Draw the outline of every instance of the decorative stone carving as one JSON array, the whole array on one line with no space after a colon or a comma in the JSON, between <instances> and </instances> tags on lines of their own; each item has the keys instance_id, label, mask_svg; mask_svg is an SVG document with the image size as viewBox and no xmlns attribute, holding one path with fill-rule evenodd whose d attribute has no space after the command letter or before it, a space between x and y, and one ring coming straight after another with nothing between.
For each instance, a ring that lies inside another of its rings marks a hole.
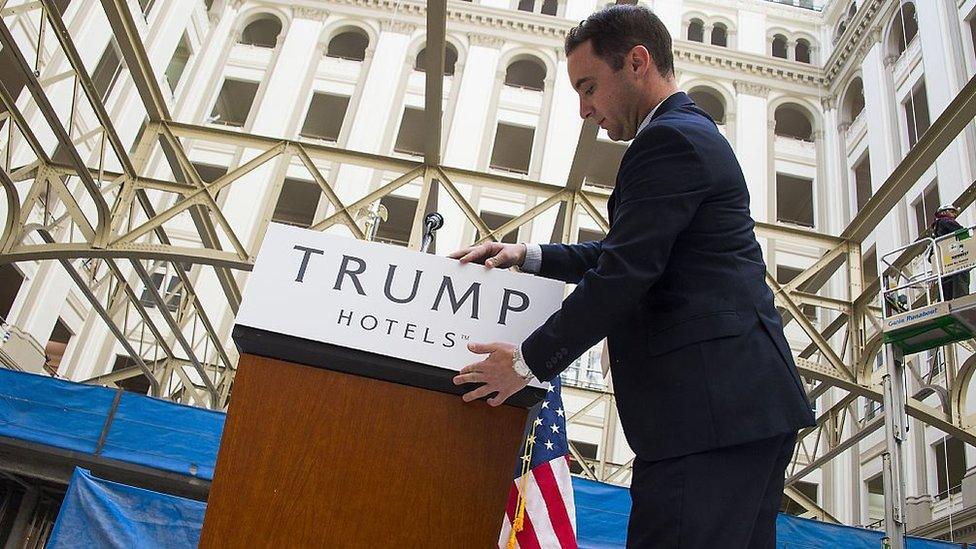
<instances>
[{"instance_id":1,"label":"decorative stone carving","mask_svg":"<svg viewBox=\"0 0 976 549\"><path fill-rule=\"evenodd\" d=\"M876 27L869 30L866 36L866 43L873 45L881 42L883 33L881 27Z\"/></svg>"},{"instance_id":2,"label":"decorative stone carving","mask_svg":"<svg viewBox=\"0 0 976 549\"><path fill-rule=\"evenodd\" d=\"M852 123L848 122L843 122L837 126L838 130L841 134L846 134L850 128Z\"/></svg>"},{"instance_id":3,"label":"decorative stone carving","mask_svg":"<svg viewBox=\"0 0 976 549\"><path fill-rule=\"evenodd\" d=\"M823 110L831 110L836 107L837 97L834 95L829 95L821 98L821 102Z\"/></svg>"},{"instance_id":4,"label":"decorative stone carving","mask_svg":"<svg viewBox=\"0 0 976 549\"><path fill-rule=\"evenodd\" d=\"M472 46L478 46L499 49L503 46L505 42L503 38L496 36L474 33L468 34L469 41Z\"/></svg>"},{"instance_id":5,"label":"decorative stone carving","mask_svg":"<svg viewBox=\"0 0 976 549\"><path fill-rule=\"evenodd\" d=\"M328 11L323 9L308 7L295 7L294 12L295 18L311 20L322 22L328 17Z\"/></svg>"},{"instance_id":6,"label":"decorative stone carving","mask_svg":"<svg viewBox=\"0 0 976 549\"><path fill-rule=\"evenodd\" d=\"M734 87L737 93L742 93L767 98L771 88L756 83L736 80L734 83Z\"/></svg>"},{"instance_id":7,"label":"decorative stone carving","mask_svg":"<svg viewBox=\"0 0 976 549\"><path fill-rule=\"evenodd\" d=\"M397 20L391 21L384 19L381 23L381 29L384 31L392 32L409 35L416 31L417 26L411 23Z\"/></svg>"}]
</instances>

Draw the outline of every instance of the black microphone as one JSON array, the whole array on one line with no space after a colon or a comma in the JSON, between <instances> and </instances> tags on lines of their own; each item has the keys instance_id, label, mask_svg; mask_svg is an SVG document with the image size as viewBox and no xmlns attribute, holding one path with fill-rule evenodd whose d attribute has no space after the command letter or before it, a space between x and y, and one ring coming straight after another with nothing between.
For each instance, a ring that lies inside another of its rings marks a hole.
<instances>
[{"instance_id":1,"label":"black microphone","mask_svg":"<svg viewBox=\"0 0 976 549\"><path fill-rule=\"evenodd\" d=\"M426 215L424 219L425 226L420 250L422 253L426 253L433 239L433 232L442 227L444 220L442 215L436 212L433 212Z\"/></svg>"},{"instance_id":2,"label":"black microphone","mask_svg":"<svg viewBox=\"0 0 976 549\"><path fill-rule=\"evenodd\" d=\"M432 212L425 216L425 225L428 233L432 233L433 231L437 230L443 226L444 219L442 215L436 212Z\"/></svg>"}]
</instances>

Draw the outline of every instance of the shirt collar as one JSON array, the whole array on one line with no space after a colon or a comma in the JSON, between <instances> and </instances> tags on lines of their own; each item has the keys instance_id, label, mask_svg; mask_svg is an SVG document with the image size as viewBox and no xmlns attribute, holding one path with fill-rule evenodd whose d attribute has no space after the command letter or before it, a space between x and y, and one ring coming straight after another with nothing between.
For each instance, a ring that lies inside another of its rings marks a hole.
<instances>
[{"instance_id":1,"label":"shirt collar","mask_svg":"<svg viewBox=\"0 0 976 549\"><path fill-rule=\"evenodd\" d=\"M643 120L639 126L635 135L639 134L650 122L658 108L668 99L674 95L681 92L676 91L663 100L652 108L651 110Z\"/></svg>"}]
</instances>

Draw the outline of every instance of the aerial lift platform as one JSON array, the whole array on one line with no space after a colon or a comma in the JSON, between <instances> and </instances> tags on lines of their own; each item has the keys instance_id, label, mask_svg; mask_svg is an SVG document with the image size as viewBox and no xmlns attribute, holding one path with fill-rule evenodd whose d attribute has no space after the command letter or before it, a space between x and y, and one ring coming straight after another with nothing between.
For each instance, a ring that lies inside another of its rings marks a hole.
<instances>
[{"instance_id":1,"label":"aerial lift platform","mask_svg":"<svg viewBox=\"0 0 976 549\"><path fill-rule=\"evenodd\" d=\"M906 386L904 356L971 339L976 335L976 295L969 295L968 287L963 295L945 295L955 278L965 277L976 264L976 240L972 226L938 238L924 238L890 252L881 258L882 278L883 341L887 370L882 380L883 388L886 443L886 452L882 455L885 498L885 546L895 549L905 549L905 493L902 445L905 440L907 417L905 410Z\"/></svg>"}]
</instances>

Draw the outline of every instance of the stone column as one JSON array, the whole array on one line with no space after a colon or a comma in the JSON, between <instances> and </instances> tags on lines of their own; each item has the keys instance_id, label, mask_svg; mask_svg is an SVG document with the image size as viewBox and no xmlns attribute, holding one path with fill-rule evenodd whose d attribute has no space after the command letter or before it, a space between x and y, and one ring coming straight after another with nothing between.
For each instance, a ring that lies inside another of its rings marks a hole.
<instances>
[{"instance_id":1,"label":"stone column","mask_svg":"<svg viewBox=\"0 0 976 549\"><path fill-rule=\"evenodd\" d=\"M864 87L865 109L862 115L875 122L867 127L867 135L872 181L872 193L876 192L891 173L901 158L898 142L899 130L897 123L897 110L899 106L896 101L890 75L883 60L884 49L880 41L880 32L872 35L869 48L865 53L862 65L862 79ZM889 251L901 244L896 230L874 231L877 238L877 252L879 258ZM897 213L900 208L893 208L893 212L886 217L883 227L896 227L901 216Z\"/></svg>"},{"instance_id":2,"label":"stone column","mask_svg":"<svg viewBox=\"0 0 976 549\"><path fill-rule=\"evenodd\" d=\"M572 87L566 74L567 62L565 56L560 53L554 85L551 113L549 121L540 177L543 182L558 184L565 184L567 180L582 127L583 122L579 115L578 95Z\"/></svg>"},{"instance_id":3,"label":"stone column","mask_svg":"<svg viewBox=\"0 0 976 549\"><path fill-rule=\"evenodd\" d=\"M490 143L484 143L482 137L485 133L490 105L498 67L499 53L503 40L495 36L472 34L468 36L470 45L464 72L461 76L458 102L464 107L458 109L454 117L450 134L452 139L447 143L444 160L447 165L469 168L476 167L481 148L490 147Z\"/></svg>"},{"instance_id":4,"label":"stone column","mask_svg":"<svg viewBox=\"0 0 976 549\"><path fill-rule=\"evenodd\" d=\"M932 496L926 495L908 496L906 499L906 530L909 531L926 524L932 521L932 506L933 500Z\"/></svg>"},{"instance_id":5,"label":"stone column","mask_svg":"<svg viewBox=\"0 0 976 549\"><path fill-rule=\"evenodd\" d=\"M225 61L225 54L230 46L229 42L235 40L232 30L237 19L239 4L235 2L226 2L219 12L215 10L210 13L211 27L201 50L193 54L199 58L193 62L192 71L183 76L196 84L206 81L200 75L219 74ZM210 85L197 85L189 86L183 96L181 103L174 109L173 116L177 120L199 123L208 113L206 109L210 106L209 97L213 90L213 86L220 86L220 81Z\"/></svg>"},{"instance_id":6,"label":"stone column","mask_svg":"<svg viewBox=\"0 0 976 549\"><path fill-rule=\"evenodd\" d=\"M737 121L735 129L736 152L743 170L750 195L751 213L755 220L765 222L774 221L774 215L769 212L769 193L775 183L768 180L770 159L769 150L769 137L767 128L768 110L767 100L769 88L743 81L736 81L734 85L736 90L736 113Z\"/></svg>"},{"instance_id":7,"label":"stone column","mask_svg":"<svg viewBox=\"0 0 976 549\"><path fill-rule=\"evenodd\" d=\"M959 27L959 13L956 9L946 12L947 2L932 1L928 2L916 2L919 33L917 39L921 41L921 46L930 121L934 122L944 111L967 81ZM976 161L973 157L976 152L973 141L974 133L971 127L961 133L959 138L955 139L937 159L939 186L941 202L952 202L973 182Z\"/></svg>"},{"instance_id":8,"label":"stone column","mask_svg":"<svg viewBox=\"0 0 976 549\"><path fill-rule=\"evenodd\" d=\"M346 148L369 153L387 153L384 137L391 124L394 138L398 129L396 123L400 118L402 88L394 83L403 82L401 72L409 69L404 62L405 53L410 42L410 36L417 29L413 26L397 22L392 24L384 23L383 28L370 55L369 64L363 67L367 72L359 95L360 99L354 110L346 115L353 116ZM333 178L337 194L347 204L367 193L373 179L374 170L362 166L342 165Z\"/></svg>"},{"instance_id":9,"label":"stone column","mask_svg":"<svg viewBox=\"0 0 976 549\"><path fill-rule=\"evenodd\" d=\"M738 23L736 31L739 39L735 46L738 50L759 55L768 55L768 47L766 35L766 17L765 13L751 11L744 9L739 9L738 18Z\"/></svg>"}]
</instances>

